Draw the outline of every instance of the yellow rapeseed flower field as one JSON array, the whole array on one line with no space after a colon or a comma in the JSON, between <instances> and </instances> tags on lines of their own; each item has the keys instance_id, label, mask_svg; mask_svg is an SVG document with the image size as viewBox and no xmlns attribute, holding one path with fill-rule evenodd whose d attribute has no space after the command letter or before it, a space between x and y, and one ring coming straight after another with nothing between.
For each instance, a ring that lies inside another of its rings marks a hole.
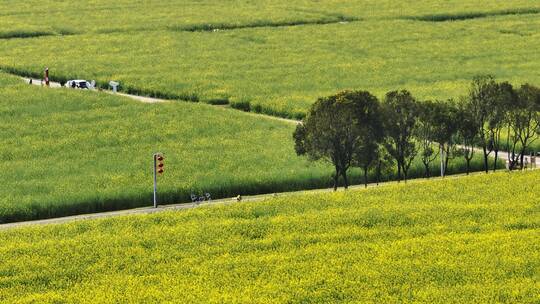
<instances>
[{"instance_id":1,"label":"yellow rapeseed flower field","mask_svg":"<svg viewBox=\"0 0 540 304\"><path fill-rule=\"evenodd\" d=\"M531 171L472 176L433 181L415 181L365 190L285 196L265 201L208 207L150 215L124 217L0 231L0 301L6 303L402 303L537 303L540 299L540 171Z\"/></svg>"}]
</instances>

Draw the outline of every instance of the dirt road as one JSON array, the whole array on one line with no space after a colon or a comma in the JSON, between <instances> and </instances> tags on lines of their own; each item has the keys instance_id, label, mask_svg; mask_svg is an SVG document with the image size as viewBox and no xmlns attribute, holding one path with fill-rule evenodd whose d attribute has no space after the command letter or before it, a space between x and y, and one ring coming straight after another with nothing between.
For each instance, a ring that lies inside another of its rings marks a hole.
<instances>
[{"instance_id":1,"label":"dirt road","mask_svg":"<svg viewBox=\"0 0 540 304\"><path fill-rule=\"evenodd\" d=\"M109 94L116 95L128 98L145 103L163 103L172 102L175 100L169 100L150 97L129 94L123 93L115 93L109 90L89 90L92 91L101 92ZM267 115L257 113L249 112L245 112L246 115L250 115L260 117L267 119L275 120L293 124L299 124L301 121L296 120ZM44 86L44 84L38 79L23 78L22 79L28 84L31 80L33 85L40 86ZM56 82L50 82L50 88L62 88L61 84ZM225 107L236 111L238 110L228 107L230 106L225 106ZM220 104L219 107L224 107Z\"/></svg>"}]
</instances>

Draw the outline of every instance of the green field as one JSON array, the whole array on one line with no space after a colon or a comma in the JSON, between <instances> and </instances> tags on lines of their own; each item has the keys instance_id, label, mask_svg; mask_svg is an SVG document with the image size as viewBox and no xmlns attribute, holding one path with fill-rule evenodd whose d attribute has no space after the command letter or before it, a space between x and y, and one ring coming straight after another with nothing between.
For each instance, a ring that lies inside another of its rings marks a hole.
<instances>
[{"instance_id":1,"label":"green field","mask_svg":"<svg viewBox=\"0 0 540 304\"><path fill-rule=\"evenodd\" d=\"M5 36L18 30L29 33L33 31L52 34L100 33L160 30L183 30L202 29L214 27L238 27L320 22L340 21L343 17L362 20L371 20L420 16L460 16L477 17L483 13L488 15L517 12L535 12L540 9L540 5L533 3L529 0L489 1L477 3L462 0L442 1L432 0L395 2L391 0L366 0L358 1L336 0L319 1L307 0L261 0L257 1L237 0L173 0L165 3L155 0L134 3L129 0L108 1L104 0L94 0L90 3L86 2L39 0L20 1L14 0L4 0L0 5L0 32Z\"/></svg>"},{"instance_id":2,"label":"green field","mask_svg":"<svg viewBox=\"0 0 540 304\"><path fill-rule=\"evenodd\" d=\"M166 302L203 303L352 303L362 302L393 303L414 302L437 303L536 303L540 300L540 207L538 199L540 171L475 176L388 186L361 191L287 196L262 202L198 208L191 210L4 231L0 231L0 254L4 259L0 266L0 301L10 303L142 303Z\"/></svg>"},{"instance_id":3,"label":"green field","mask_svg":"<svg viewBox=\"0 0 540 304\"><path fill-rule=\"evenodd\" d=\"M0 74L0 181L0 222L6 222L151 205L152 185L152 153L159 151L166 155L166 173L159 179L161 203L176 203L189 201L190 193L210 192L214 198L314 188L331 187L333 168L326 164L310 162L295 155L292 134L296 125L271 118L203 104L178 102L147 104L103 93L78 91L67 89L48 89L26 85L20 79ZM451 162L449 173L464 172L464 162L460 159ZM411 170L411 177L423 176L422 165L417 161ZM361 181L359 169L351 172L353 184ZM478 158L472 169L481 170L481 163ZM384 175L383 180L393 179L395 174L391 173ZM432 170L435 176L438 168L434 163ZM376 179L371 173L370 180Z\"/></svg>"},{"instance_id":4,"label":"green field","mask_svg":"<svg viewBox=\"0 0 540 304\"><path fill-rule=\"evenodd\" d=\"M471 79L475 74L490 73L500 79L519 84L525 82L539 84L540 54L536 51L540 46L540 5L527 1L493 1L478 3L467 1L425 1L397 4L393 1L243 1L186 1L133 3L126 0L118 2L93 1L92 9L86 9L87 3L41 1L7 2L0 4L4 37L15 37L35 34L48 36L24 39L4 39L0 45L0 67L19 74L39 75L45 66L50 67L53 79L83 78L97 80L102 86L115 79L123 83L123 90L139 94L217 103L227 103L257 112L290 117L302 117L317 97L329 95L341 89L367 89L381 97L388 89L407 88L420 98L450 98L465 94ZM435 22L446 18L464 19L456 22ZM189 32L194 29L221 29L232 30ZM302 26L277 26L307 23Z\"/></svg>"},{"instance_id":5,"label":"green field","mask_svg":"<svg viewBox=\"0 0 540 304\"><path fill-rule=\"evenodd\" d=\"M183 103L147 104L106 94L60 89L50 90L26 85L20 80L0 74L0 181L0 222L150 205L151 201L152 181L152 153L159 151L166 155L166 173L160 179L161 201L170 203L189 200L190 192L208 191L216 197L281 190L320 187L329 184L331 168L314 164L295 156L291 136L294 125L263 117L258 117L237 111L200 104Z\"/></svg>"}]
</instances>

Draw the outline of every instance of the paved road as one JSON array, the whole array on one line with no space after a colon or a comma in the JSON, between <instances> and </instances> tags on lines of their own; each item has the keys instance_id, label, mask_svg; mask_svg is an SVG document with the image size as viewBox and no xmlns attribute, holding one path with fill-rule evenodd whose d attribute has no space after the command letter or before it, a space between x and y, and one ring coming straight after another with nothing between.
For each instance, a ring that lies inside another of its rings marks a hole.
<instances>
[{"instance_id":1,"label":"paved road","mask_svg":"<svg viewBox=\"0 0 540 304\"><path fill-rule=\"evenodd\" d=\"M507 161L509 158L509 153L503 151L499 151L498 154L498 159L500 159L504 161ZM531 157L526 155L524 159L526 163L531 164ZM539 168L540 166L540 157L536 157L536 168ZM477 152L478 153L482 154L484 152L480 149L475 149ZM490 157L494 158L494 153L493 151L490 155Z\"/></svg>"},{"instance_id":2,"label":"paved road","mask_svg":"<svg viewBox=\"0 0 540 304\"><path fill-rule=\"evenodd\" d=\"M108 212L103 212L88 214L70 216L64 217L30 221L0 224L0 231L7 229L28 226L52 224L58 224L82 220L87 220L139 214L149 214L167 211L188 209L205 206L218 205L243 202L251 202L265 200L278 197L282 197L310 193L321 193L333 191L333 188L326 188L322 189L308 190L290 192L266 194L242 197L241 200L234 198L230 198L214 200L207 202L203 202L199 204L193 203L187 203L158 206L158 208L146 207ZM354 190L364 189L364 185L354 185L349 187L349 189ZM382 183L378 186L381 186L398 183L396 182L389 182L385 183ZM368 188L375 187L378 185L369 183ZM412 180L409 182L413 182L416 180Z\"/></svg>"},{"instance_id":3,"label":"paved road","mask_svg":"<svg viewBox=\"0 0 540 304\"><path fill-rule=\"evenodd\" d=\"M151 214L168 211L176 211L206 206L230 204L242 202L253 202L271 199L273 198L290 197L297 195L323 193L334 192L333 188L326 188L322 189L308 190L289 192L266 194L243 197L240 201L235 198L230 198L215 200L208 202L204 202L200 204L188 203L159 206L158 208L146 207L108 212L104 212L71 216L65 217L31 221L10 223L6 224L0 224L0 231L22 227L68 223L74 221L89 220L122 216ZM461 178L466 177L464 173L443 177L431 177L430 180L435 180ZM383 182L378 185L374 183L368 185L368 189L370 188L386 186L399 183L397 181ZM348 191L360 191L365 189L365 185L351 185ZM407 184L411 184L420 183L428 179L423 178L407 180ZM474 172L469 175L481 175L486 173L478 172ZM337 191L344 191L342 187Z\"/></svg>"},{"instance_id":4,"label":"paved road","mask_svg":"<svg viewBox=\"0 0 540 304\"><path fill-rule=\"evenodd\" d=\"M230 198L215 200L208 202L204 202L200 204L187 203L159 206L158 208L146 207L131 209L108 212L104 212L70 216L64 217L30 221L0 224L0 231L13 228L29 226L53 224L58 224L82 220L88 220L121 216L141 214L149 214L167 211L188 209L205 206L243 202L252 202L270 199L280 197L288 197L296 195L334 192L333 188L323 188L325 189L306 190L289 192L266 194L243 197L240 201L236 198ZM374 183L368 185L369 188L398 184L395 180L390 182L381 183L378 185ZM351 185L348 190L360 190L365 189L365 185ZM416 183L425 179L413 179L406 182L409 183ZM444 177L447 178L456 178L463 175L463 174ZM431 180L442 179L439 177L432 177ZM341 187L338 191L344 191ZM481 174L477 172L472 174Z\"/></svg>"}]
</instances>

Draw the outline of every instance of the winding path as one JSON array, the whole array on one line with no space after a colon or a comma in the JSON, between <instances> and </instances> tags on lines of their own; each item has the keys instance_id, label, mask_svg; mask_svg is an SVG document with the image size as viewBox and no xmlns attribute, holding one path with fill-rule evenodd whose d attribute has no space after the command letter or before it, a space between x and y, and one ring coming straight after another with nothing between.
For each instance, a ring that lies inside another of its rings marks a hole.
<instances>
[{"instance_id":1,"label":"winding path","mask_svg":"<svg viewBox=\"0 0 540 304\"><path fill-rule=\"evenodd\" d=\"M156 98L137 95L128 94L124 93L115 93L109 90L88 90L90 91L101 92L105 93L124 97L128 98L145 103L160 103L173 102L174 100ZM268 115L258 113L248 112L243 112L247 115L249 115L266 118L267 119L276 120L288 123L295 124L295 125L300 123L300 121L291 119L284 118ZM26 83L30 83L32 80L32 84L38 86L44 86L40 79L33 79L21 77ZM50 88L62 88L61 84L57 82L50 82ZM228 106L219 105L215 105L215 106L227 108L232 110L239 111Z\"/></svg>"}]
</instances>

